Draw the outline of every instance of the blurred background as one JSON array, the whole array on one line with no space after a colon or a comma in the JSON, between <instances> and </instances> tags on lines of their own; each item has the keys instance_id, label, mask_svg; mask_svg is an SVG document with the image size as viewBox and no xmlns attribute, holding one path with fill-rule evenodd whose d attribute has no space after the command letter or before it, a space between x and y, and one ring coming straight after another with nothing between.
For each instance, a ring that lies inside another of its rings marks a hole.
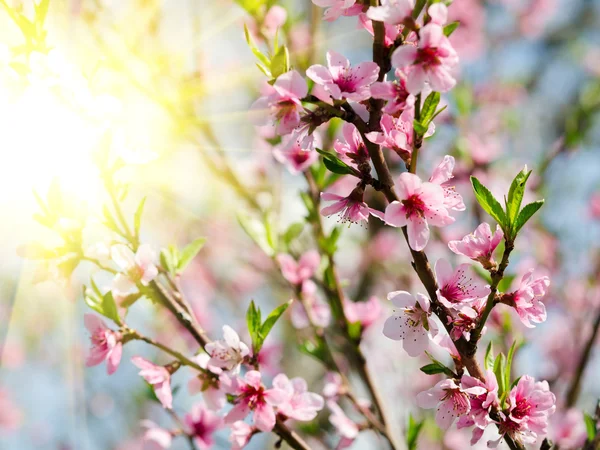
<instances>
[{"instance_id":1,"label":"blurred background","mask_svg":"<svg viewBox=\"0 0 600 450\"><path fill-rule=\"evenodd\" d=\"M180 280L201 324L215 336L226 322L244 333L243 313L251 299L268 309L290 298L272 263L240 228L236 214L249 207L230 182L233 172L257 203L273 208L279 230L299 221L305 212L299 194L305 179L292 175L273 158L272 149L253 124L249 108L266 84L244 39L244 23L257 42L277 29L290 49L293 66L302 73L310 63L322 63L328 48L343 53L354 63L370 59L370 38L353 17L344 17L332 24L321 22L322 11L307 0L277 1L285 10L267 20L270 5L263 1L151 0L51 0L44 21L37 25L39 12L33 0L0 0L0 448L8 450L47 449L73 450L142 449L140 420L168 423L170 418L154 400L129 359L133 354L161 358L138 342L127 346L118 373L107 377L104 366L85 368L84 359L89 340L81 319L88 310L80 295L94 268L84 262L75 267L23 258L31 241L54 246L57 236L32 218L41 209L33 192L44 199L54 191L86 225L82 240L84 247L106 239L99 223L106 200L93 155L110 129L112 149L128 163L118 174L130 187L125 206L130 219L142 197L147 197L141 237L156 248L184 244L205 235L208 243ZM437 130L422 154L423 173L429 173L444 154L456 155L458 189L468 201L469 212L427 247L431 260L447 254L443 241L461 237L479 223L467 177L474 173L500 194L524 163L534 170L531 197L547 199L540 218L520 239L510 269L517 282L529 267L552 278L548 321L532 330L524 329L515 315L497 307L488 334L498 341L515 332L525 339L514 371L549 380L556 395L564 399L576 373L583 344L589 339L600 305L597 283L600 267L600 0L453 0L449 15L461 25L451 38L462 60L458 87L442 99L450 106L436 121ZM381 335L382 322L388 315L385 293L397 289L418 290L418 281L412 277L407 248L398 232L372 225L344 227L338 257L348 296L359 302L375 296L384 311L368 329L363 345L401 436L408 412L424 417L414 406L414 393L433 384L394 342ZM270 372L304 376L316 393L322 388L322 368L299 350L290 320L277 326L268 347ZM135 304L128 324L184 350L194 348L178 325L148 304ZM600 392L598 351L593 348L576 405L572 429L582 430L582 411L592 412ZM469 435L453 429L443 437L429 421L418 448L468 449ZM180 370L174 377L176 410L184 412L201 397L187 395L188 371ZM24 41L22 28L14 21L15 12L29 18L40 40ZM17 62L21 46L35 46L26 71ZM355 448L376 448L377 438L365 432ZM550 435L566 422L566 399ZM266 448L268 436L254 438L252 448ZM217 440L218 448L229 448L226 433ZM304 233L298 242L310 249L311 241Z\"/></svg>"}]
</instances>

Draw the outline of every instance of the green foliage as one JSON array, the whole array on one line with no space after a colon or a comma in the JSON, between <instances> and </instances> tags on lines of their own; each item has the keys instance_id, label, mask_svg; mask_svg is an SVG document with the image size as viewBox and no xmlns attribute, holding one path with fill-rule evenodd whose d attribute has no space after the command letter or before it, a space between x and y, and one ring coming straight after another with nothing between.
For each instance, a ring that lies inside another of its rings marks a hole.
<instances>
[{"instance_id":1,"label":"green foliage","mask_svg":"<svg viewBox=\"0 0 600 450\"><path fill-rule=\"evenodd\" d=\"M437 110L441 98L440 93L434 91L429 94L422 106L419 113L415 118L413 122L414 131L419 136L423 137L427 132L431 123L436 116L443 111L446 107Z\"/></svg>"},{"instance_id":2,"label":"green foliage","mask_svg":"<svg viewBox=\"0 0 600 450\"><path fill-rule=\"evenodd\" d=\"M531 173L525 165L523 170L518 173L512 182L509 190L508 195L505 199L506 210L503 209L500 203L486 187L475 177L471 177L472 186L477 200L481 207L491 216L492 216L501 227L508 242L512 242L516 237L518 232L543 204L543 200L532 202L521 209L521 206L525 191L526 183Z\"/></svg>"},{"instance_id":3,"label":"green foliage","mask_svg":"<svg viewBox=\"0 0 600 450\"><path fill-rule=\"evenodd\" d=\"M425 353L431 361L431 363L420 368L421 371L429 375L433 375L443 373L450 377L456 377L456 374L452 370L436 359L428 352Z\"/></svg>"},{"instance_id":4,"label":"green foliage","mask_svg":"<svg viewBox=\"0 0 600 450\"><path fill-rule=\"evenodd\" d=\"M282 239L285 245L289 247L289 245L299 237L304 229L305 225L303 222L296 222L291 224L283 234Z\"/></svg>"},{"instance_id":5,"label":"green foliage","mask_svg":"<svg viewBox=\"0 0 600 450\"><path fill-rule=\"evenodd\" d=\"M251 36L246 24L244 26L245 39L250 49L258 60L256 64L263 74L270 78L270 83L273 84L276 78L285 73L291 70L289 52L286 46L279 46L278 44L277 37L275 37L273 49L267 54L265 54L259 49Z\"/></svg>"},{"instance_id":6,"label":"green foliage","mask_svg":"<svg viewBox=\"0 0 600 450\"><path fill-rule=\"evenodd\" d=\"M140 230L141 224L141 220L143 213L145 204L147 197L143 197L135 211L134 216L134 233L136 237L139 237Z\"/></svg>"},{"instance_id":7,"label":"green foliage","mask_svg":"<svg viewBox=\"0 0 600 450\"><path fill-rule=\"evenodd\" d=\"M424 421L417 422L411 414L409 414L407 429L405 434L406 438L406 445L408 450L417 450L417 443L419 435L424 424Z\"/></svg>"},{"instance_id":8,"label":"green foliage","mask_svg":"<svg viewBox=\"0 0 600 450\"><path fill-rule=\"evenodd\" d=\"M251 337L253 349L253 354L257 355L260 351L265 340L277 321L292 303L292 300L289 301L277 307L269 314L264 322L262 322L261 315L261 311L252 300L247 310L246 317L247 326Z\"/></svg>"},{"instance_id":9,"label":"green foliage","mask_svg":"<svg viewBox=\"0 0 600 450\"><path fill-rule=\"evenodd\" d=\"M268 256L273 257L276 252L276 248L273 247L274 242L271 225L269 220L261 221L242 211L239 211L237 217L238 221L245 232L261 249Z\"/></svg>"},{"instance_id":10,"label":"green foliage","mask_svg":"<svg viewBox=\"0 0 600 450\"><path fill-rule=\"evenodd\" d=\"M323 162L326 168L331 172L340 175L347 175L345 174L355 175L356 171L338 158L338 157L331 153L320 149L316 149L318 153L323 156Z\"/></svg>"},{"instance_id":11,"label":"green foliage","mask_svg":"<svg viewBox=\"0 0 600 450\"><path fill-rule=\"evenodd\" d=\"M584 416L585 426L586 424L587 440L592 443L596 436L598 431L597 429L597 425L596 421L593 417L586 413Z\"/></svg>"},{"instance_id":12,"label":"green foliage","mask_svg":"<svg viewBox=\"0 0 600 450\"><path fill-rule=\"evenodd\" d=\"M84 288L84 299L86 303L90 308L119 325L121 325L121 320L119 316L116 303L112 294L110 291L105 294L101 294L101 292L92 278L90 288Z\"/></svg>"},{"instance_id":13,"label":"green foliage","mask_svg":"<svg viewBox=\"0 0 600 450\"><path fill-rule=\"evenodd\" d=\"M494 360L493 355L493 343L490 341L486 349L486 351L484 361L484 368L487 370L492 369L493 367Z\"/></svg>"},{"instance_id":14,"label":"green foliage","mask_svg":"<svg viewBox=\"0 0 600 450\"><path fill-rule=\"evenodd\" d=\"M444 26L443 31L444 31L444 35L448 37L457 29L460 24L460 22L458 21L454 21Z\"/></svg>"},{"instance_id":15,"label":"green foliage","mask_svg":"<svg viewBox=\"0 0 600 450\"><path fill-rule=\"evenodd\" d=\"M492 344L490 343L486 351L485 362L485 368L487 369L492 368L498 384L498 395L500 399L500 404L503 404L510 390L518 381L518 379L511 384L511 373L512 363L517 346L516 340L511 346L507 356L500 352L493 361L492 348Z\"/></svg>"},{"instance_id":16,"label":"green foliage","mask_svg":"<svg viewBox=\"0 0 600 450\"><path fill-rule=\"evenodd\" d=\"M191 243L186 246L181 252L177 264L177 271L182 272L186 267L195 257L199 252L206 242L206 238L198 238Z\"/></svg>"}]
</instances>

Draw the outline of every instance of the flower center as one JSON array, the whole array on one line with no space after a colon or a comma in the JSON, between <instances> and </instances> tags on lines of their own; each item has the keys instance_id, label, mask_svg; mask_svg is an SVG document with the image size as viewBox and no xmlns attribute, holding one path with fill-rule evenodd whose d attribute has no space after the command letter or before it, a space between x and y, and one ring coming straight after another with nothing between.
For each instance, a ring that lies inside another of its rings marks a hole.
<instances>
[{"instance_id":1,"label":"flower center","mask_svg":"<svg viewBox=\"0 0 600 450\"><path fill-rule=\"evenodd\" d=\"M252 410L261 405L265 404L264 392L264 388L261 386L257 389L247 384L242 390L240 397L245 404Z\"/></svg>"},{"instance_id":2,"label":"flower center","mask_svg":"<svg viewBox=\"0 0 600 450\"><path fill-rule=\"evenodd\" d=\"M429 47L427 48L422 48L418 49L417 55L416 64L421 64L427 68L440 65L441 63L438 50L436 47Z\"/></svg>"},{"instance_id":3,"label":"flower center","mask_svg":"<svg viewBox=\"0 0 600 450\"><path fill-rule=\"evenodd\" d=\"M405 208L406 213L406 217L408 218L416 216L423 216L425 208L425 204L418 195L414 194L402 201Z\"/></svg>"}]
</instances>

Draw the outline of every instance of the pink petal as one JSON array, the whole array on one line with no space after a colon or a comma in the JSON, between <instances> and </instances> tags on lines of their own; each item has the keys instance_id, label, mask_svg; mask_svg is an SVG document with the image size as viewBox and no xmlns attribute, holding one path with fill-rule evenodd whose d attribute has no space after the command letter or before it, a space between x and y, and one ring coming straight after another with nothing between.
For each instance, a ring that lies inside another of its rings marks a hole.
<instances>
[{"instance_id":1,"label":"pink petal","mask_svg":"<svg viewBox=\"0 0 600 450\"><path fill-rule=\"evenodd\" d=\"M425 247L428 241L430 233L428 223L422 218L413 218L408 220L407 224L408 240L410 246L413 250L420 251Z\"/></svg>"},{"instance_id":2,"label":"pink petal","mask_svg":"<svg viewBox=\"0 0 600 450\"><path fill-rule=\"evenodd\" d=\"M417 48L413 45L403 45L395 50L392 55L391 60L393 66L398 68L402 68L411 65L415 60L417 56Z\"/></svg>"}]
</instances>

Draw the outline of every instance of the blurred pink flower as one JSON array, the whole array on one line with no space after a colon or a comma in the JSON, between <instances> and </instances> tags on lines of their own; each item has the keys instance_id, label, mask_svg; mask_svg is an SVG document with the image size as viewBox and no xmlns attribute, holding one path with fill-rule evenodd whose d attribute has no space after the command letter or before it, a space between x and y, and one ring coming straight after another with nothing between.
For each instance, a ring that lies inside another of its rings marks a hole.
<instances>
[{"instance_id":1,"label":"blurred pink flower","mask_svg":"<svg viewBox=\"0 0 600 450\"><path fill-rule=\"evenodd\" d=\"M565 450L576 450L583 447L587 438L587 432L583 412L572 407L564 412L553 414L550 420L549 437L558 448Z\"/></svg>"},{"instance_id":2,"label":"blurred pink flower","mask_svg":"<svg viewBox=\"0 0 600 450\"><path fill-rule=\"evenodd\" d=\"M122 351L121 334L108 328L100 318L92 314L84 314L84 323L91 336L92 347L86 361L86 365L89 367L97 365L106 359L107 365L107 371L109 375L113 374L117 369L121 359Z\"/></svg>"},{"instance_id":3,"label":"blurred pink flower","mask_svg":"<svg viewBox=\"0 0 600 450\"><path fill-rule=\"evenodd\" d=\"M448 246L451 251L459 255L465 256L473 260L481 263L484 268L489 269L493 268L495 264L493 257L493 252L503 238L503 233L498 224L496 227L496 231L492 234L490 227L487 223L483 223L478 226L474 232L466 236L461 240L449 241Z\"/></svg>"},{"instance_id":4,"label":"blurred pink flower","mask_svg":"<svg viewBox=\"0 0 600 450\"><path fill-rule=\"evenodd\" d=\"M320 147L321 140L318 133L313 133L314 139L307 140L305 139L300 139L297 135L293 134L284 137L280 145L276 146L273 150L273 154L276 160L285 165L292 174L297 174L305 171L317 160L319 156L314 147ZM309 144L308 146L303 144Z\"/></svg>"},{"instance_id":5,"label":"blurred pink flower","mask_svg":"<svg viewBox=\"0 0 600 450\"><path fill-rule=\"evenodd\" d=\"M394 81L376 82L371 85L371 94L374 98L386 100L387 102L383 109L384 113L392 115L395 115L403 110L408 106L414 104L415 99L408 91L406 87L406 74L402 71L397 69L395 73L398 80Z\"/></svg>"},{"instance_id":6,"label":"blurred pink flower","mask_svg":"<svg viewBox=\"0 0 600 450\"><path fill-rule=\"evenodd\" d=\"M208 409L203 404L199 403L193 406L188 414L186 414L183 420L186 432L193 438L195 444L202 450L206 450L213 448L214 442L213 434L219 429L223 427L223 419L216 413Z\"/></svg>"},{"instance_id":7,"label":"blurred pink flower","mask_svg":"<svg viewBox=\"0 0 600 450\"><path fill-rule=\"evenodd\" d=\"M309 421L313 420L324 405L324 399L319 395L308 391L306 382L303 378L297 377L290 380L286 375L282 373L276 376L273 380L273 387L285 392L285 397L282 402L277 407L277 412L291 419L302 421Z\"/></svg>"},{"instance_id":8,"label":"blurred pink flower","mask_svg":"<svg viewBox=\"0 0 600 450\"><path fill-rule=\"evenodd\" d=\"M291 320L294 327L298 329L307 328L310 324L309 318L305 309L309 309L310 316L314 325L318 327L327 327L331 319L331 309L327 303L317 296L317 288L315 283L310 280L306 280L302 285L302 302L293 302L291 310Z\"/></svg>"},{"instance_id":9,"label":"blurred pink flower","mask_svg":"<svg viewBox=\"0 0 600 450\"><path fill-rule=\"evenodd\" d=\"M330 423L335 427L337 432L341 437L341 439L335 449L339 450L350 447L356 438L358 437L359 431L358 425L352 420L348 418L340 406L331 399L326 403L331 412L329 419Z\"/></svg>"},{"instance_id":10,"label":"blurred pink flower","mask_svg":"<svg viewBox=\"0 0 600 450\"><path fill-rule=\"evenodd\" d=\"M405 19L410 19L411 17L414 6L414 0L381 0L381 6L376 7L372 6L369 8L366 14L369 19L386 23L386 24L399 25L404 23Z\"/></svg>"},{"instance_id":11,"label":"blurred pink flower","mask_svg":"<svg viewBox=\"0 0 600 450\"><path fill-rule=\"evenodd\" d=\"M600 219L600 193L595 193L590 197L589 204L589 211L592 218L597 220Z\"/></svg>"},{"instance_id":12,"label":"blurred pink flower","mask_svg":"<svg viewBox=\"0 0 600 450\"><path fill-rule=\"evenodd\" d=\"M455 219L450 216L444 204L444 191L439 185L428 182L423 182L414 174L405 172L400 175L396 184L399 201L394 201L387 206L385 214L385 221L390 225L398 227L407 226L409 246L414 250L421 251L426 245L430 236L429 224L436 226L445 226L453 223Z\"/></svg>"},{"instance_id":13,"label":"blurred pink flower","mask_svg":"<svg viewBox=\"0 0 600 450\"><path fill-rule=\"evenodd\" d=\"M188 381L188 392L191 394L202 393L206 406L214 411L222 409L226 403L226 393L222 387L219 379L217 379L208 372L201 372L196 376ZM192 359L203 369L207 369L210 356L205 353L201 353Z\"/></svg>"},{"instance_id":14,"label":"blurred pink flower","mask_svg":"<svg viewBox=\"0 0 600 450\"><path fill-rule=\"evenodd\" d=\"M145 430L142 438L143 442L143 450L163 450L171 447L173 435L170 431L162 428L150 420L144 420L140 423Z\"/></svg>"},{"instance_id":15,"label":"blurred pink flower","mask_svg":"<svg viewBox=\"0 0 600 450\"><path fill-rule=\"evenodd\" d=\"M321 65L313 65L307 69L306 74L311 79L326 90L333 99L337 100L346 99L358 102L368 99L370 96L370 90L369 86L376 81L379 73L379 66L373 62L364 62L353 68L351 66L349 60L342 55L330 50L327 54L327 58L328 68Z\"/></svg>"},{"instance_id":16,"label":"blurred pink flower","mask_svg":"<svg viewBox=\"0 0 600 450\"><path fill-rule=\"evenodd\" d=\"M231 433L229 439L232 445L230 450L240 450L246 446L250 440L252 436L255 431L250 425L242 421L235 421L231 426Z\"/></svg>"},{"instance_id":17,"label":"blurred pink flower","mask_svg":"<svg viewBox=\"0 0 600 450\"><path fill-rule=\"evenodd\" d=\"M313 3L318 6L323 8L327 8L324 14L324 20L329 21L333 21L342 16L351 16L358 15L362 10L362 4L356 2L356 0L312 0Z\"/></svg>"},{"instance_id":18,"label":"blurred pink flower","mask_svg":"<svg viewBox=\"0 0 600 450\"><path fill-rule=\"evenodd\" d=\"M294 285L300 285L311 278L319 267L321 258L319 253L315 250L310 250L302 255L298 261L296 262L292 256L287 254L280 254L276 257L280 267L283 277L290 283Z\"/></svg>"},{"instance_id":19,"label":"blurred pink flower","mask_svg":"<svg viewBox=\"0 0 600 450\"><path fill-rule=\"evenodd\" d=\"M165 367L153 364L153 363L139 356L134 356L131 360L134 365L141 369L139 373L154 389L155 394L163 406L168 409L172 409L172 395L170 383L170 371Z\"/></svg>"},{"instance_id":20,"label":"blurred pink flower","mask_svg":"<svg viewBox=\"0 0 600 450\"><path fill-rule=\"evenodd\" d=\"M13 401L9 394L9 391L2 388L0 388L0 432L11 432L19 428L21 424L23 416L21 411Z\"/></svg>"},{"instance_id":21,"label":"blurred pink flower","mask_svg":"<svg viewBox=\"0 0 600 450\"><path fill-rule=\"evenodd\" d=\"M376 296L372 296L366 301L357 301L355 302L345 299L343 305L345 315L349 323L361 322L360 323L363 330L367 328L380 318L383 310L379 300Z\"/></svg>"}]
</instances>

